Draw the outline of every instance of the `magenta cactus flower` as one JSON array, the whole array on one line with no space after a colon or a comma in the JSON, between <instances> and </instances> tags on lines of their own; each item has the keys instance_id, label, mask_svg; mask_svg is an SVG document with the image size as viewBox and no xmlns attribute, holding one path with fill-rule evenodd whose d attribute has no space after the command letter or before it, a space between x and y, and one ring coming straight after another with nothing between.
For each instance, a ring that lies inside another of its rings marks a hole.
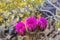
<instances>
[{"instance_id":1,"label":"magenta cactus flower","mask_svg":"<svg viewBox=\"0 0 60 40\"><path fill-rule=\"evenodd\" d=\"M40 18L38 21L38 25L41 31L42 30L43 31L47 28L48 22L45 18Z\"/></svg>"},{"instance_id":2,"label":"magenta cactus flower","mask_svg":"<svg viewBox=\"0 0 60 40\"><path fill-rule=\"evenodd\" d=\"M24 35L26 31L25 24L23 22L19 22L18 24L17 22L16 28L16 32L20 35Z\"/></svg>"},{"instance_id":3,"label":"magenta cactus flower","mask_svg":"<svg viewBox=\"0 0 60 40\"><path fill-rule=\"evenodd\" d=\"M26 20L26 24L27 28L29 31L34 31L37 27L37 23L38 25L37 19L33 17L34 18L29 18Z\"/></svg>"}]
</instances>

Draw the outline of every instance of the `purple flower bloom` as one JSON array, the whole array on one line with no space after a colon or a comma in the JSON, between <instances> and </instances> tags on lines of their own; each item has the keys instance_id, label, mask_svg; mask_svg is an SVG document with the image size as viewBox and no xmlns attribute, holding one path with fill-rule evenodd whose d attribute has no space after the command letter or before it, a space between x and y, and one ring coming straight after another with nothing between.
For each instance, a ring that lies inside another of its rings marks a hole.
<instances>
[{"instance_id":1,"label":"purple flower bloom","mask_svg":"<svg viewBox=\"0 0 60 40\"><path fill-rule=\"evenodd\" d=\"M38 22L38 26L41 28L39 29L43 31L47 28L48 22L45 18L40 18Z\"/></svg>"},{"instance_id":2,"label":"purple flower bloom","mask_svg":"<svg viewBox=\"0 0 60 40\"><path fill-rule=\"evenodd\" d=\"M21 35L24 35L26 31L26 30L25 26L23 22L19 22L18 24L17 22L16 29L17 33Z\"/></svg>"},{"instance_id":3,"label":"purple flower bloom","mask_svg":"<svg viewBox=\"0 0 60 40\"><path fill-rule=\"evenodd\" d=\"M28 18L26 21L26 25L28 30L30 31L34 31L37 27L37 19L33 17L34 18Z\"/></svg>"}]
</instances>

